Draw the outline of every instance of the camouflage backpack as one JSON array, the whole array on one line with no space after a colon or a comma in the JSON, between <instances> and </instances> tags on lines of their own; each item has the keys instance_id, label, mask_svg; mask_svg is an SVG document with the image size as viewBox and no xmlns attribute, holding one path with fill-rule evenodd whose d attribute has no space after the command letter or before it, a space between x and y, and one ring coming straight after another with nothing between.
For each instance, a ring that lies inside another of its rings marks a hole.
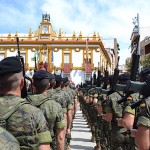
<instances>
[{"instance_id":1,"label":"camouflage backpack","mask_svg":"<svg viewBox=\"0 0 150 150\"><path fill-rule=\"evenodd\" d=\"M46 95L42 95L42 98L40 94L40 96L38 95L31 95L27 97L28 101L29 101L35 106L39 108L42 104L49 100L52 100L50 98L45 96ZM40 98L40 99L37 98L41 97Z\"/></svg>"},{"instance_id":2,"label":"camouflage backpack","mask_svg":"<svg viewBox=\"0 0 150 150\"><path fill-rule=\"evenodd\" d=\"M21 101L15 105L11 107L11 106L6 110L4 114L0 114L0 127L2 127L6 129L7 119L21 106L25 104L29 104L30 103L24 100L22 101Z\"/></svg>"},{"instance_id":3,"label":"camouflage backpack","mask_svg":"<svg viewBox=\"0 0 150 150\"><path fill-rule=\"evenodd\" d=\"M63 91L58 91L57 93L53 93L50 98L54 100L60 104L63 109L66 108L67 108L67 101Z\"/></svg>"},{"instance_id":4,"label":"camouflage backpack","mask_svg":"<svg viewBox=\"0 0 150 150\"><path fill-rule=\"evenodd\" d=\"M18 141L17 142L16 138L3 128L1 126L0 129L0 150L20 150L20 147Z\"/></svg>"}]
</instances>

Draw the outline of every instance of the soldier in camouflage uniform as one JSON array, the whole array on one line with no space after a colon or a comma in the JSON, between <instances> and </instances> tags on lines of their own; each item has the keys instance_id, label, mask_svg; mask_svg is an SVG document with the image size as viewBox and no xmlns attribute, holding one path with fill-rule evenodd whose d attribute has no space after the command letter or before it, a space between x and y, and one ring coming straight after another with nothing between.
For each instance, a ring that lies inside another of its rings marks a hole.
<instances>
[{"instance_id":1,"label":"soldier in camouflage uniform","mask_svg":"<svg viewBox=\"0 0 150 150\"><path fill-rule=\"evenodd\" d=\"M70 123L68 124L67 116L68 110L72 109L72 105L70 105L69 97L67 93L65 91L61 86L62 86L62 77L59 75L55 75L55 79L56 83L54 89L55 92L51 95L51 98L58 102L62 107L63 109L64 118L66 123L66 127L68 127L69 124L70 126L70 128L67 129L67 128L65 128L64 137L66 137L66 133L70 132L71 125ZM66 150L66 146L65 144L65 148Z\"/></svg>"},{"instance_id":2,"label":"soldier in camouflage uniform","mask_svg":"<svg viewBox=\"0 0 150 150\"><path fill-rule=\"evenodd\" d=\"M150 97L148 97L140 106L140 108L139 106L140 112L138 118L137 124L138 128L135 138L135 142L138 148L138 150L146 150L150 149Z\"/></svg>"},{"instance_id":3,"label":"soldier in camouflage uniform","mask_svg":"<svg viewBox=\"0 0 150 150\"><path fill-rule=\"evenodd\" d=\"M132 94L127 98L127 102L123 102L127 105L125 106L124 107L123 114L122 118L117 118L118 124L118 126L121 126L127 129L129 131L124 130L124 133L126 141L126 145L127 149L133 150L137 149L134 143L134 139L130 134L129 130L131 129L129 128L133 128L134 124L135 116L135 109L131 109L130 105L133 101L137 101L139 97L139 93L134 93Z\"/></svg>"},{"instance_id":4,"label":"soldier in camouflage uniform","mask_svg":"<svg viewBox=\"0 0 150 150\"><path fill-rule=\"evenodd\" d=\"M150 67L146 67L148 68L144 68L140 73L140 81L142 82L144 81L148 84L146 84L141 92L145 98L143 99L141 104L140 105L136 110L137 118L135 119L137 127L137 129L130 129L130 130L132 134L135 138L135 143L137 146L139 150L146 150L150 149L150 94L149 90L150 86Z\"/></svg>"},{"instance_id":5,"label":"soldier in camouflage uniform","mask_svg":"<svg viewBox=\"0 0 150 150\"><path fill-rule=\"evenodd\" d=\"M118 104L117 101L118 100L122 98L123 93L121 92L114 92L108 96L106 100L106 105L105 110L106 114L103 114L103 119L109 122L111 122L111 144L110 146L112 150L122 150L127 148L125 148L126 146L126 142L127 142L124 135L124 132L126 132L126 129L121 127L116 124L118 124L117 121L118 118L122 118L124 108L123 107L123 106ZM119 79L122 79L122 76L124 76L124 75L120 75ZM127 75L126 77L126 82L129 79Z\"/></svg>"},{"instance_id":6,"label":"soldier in camouflage uniform","mask_svg":"<svg viewBox=\"0 0 150 150\"><path fill-rule=\"evenodd\" d=\"M50 85L49 84L49 80L53 79L53 75L48 72L44 70L38 70L40 71L36 71L33 76L33 86L35 93L36 94L32 95L28 96L28 97L31 101L33 105L39 108L43 111L45 117L48 123L48 126L51 133L52 137L53 140L51 144L51 148L54 150L63 150L64 144L64 130L66 125L64 119L63 115L62 108L59 103L49 98L47 94L47 90Z\"/></svg>"},{"instance_id":7,"label":"soldier in camouflage uniform","mask_svg":"<svg viewBox=\"0 0 150 150\"><path fill-rule=\"evenodd\" d=\"M48 88L47 93L48 97L52 97L50 96L52 95L56 92L55 91L54 87L56 83L55 78L56 77L52 74L50 74L51 77L49 81L50 85L49 90Z\"/></svg>"},{"instance_id":8,"label":"soldier in camouflage uniform","mask_svg":"<svg viewBox=\"0 0 150 150\"><path fill-rule=\"evenodd\" d=\"M20 150L20 147L18 141L17 142L16 138L3 128L1 126L0 129L0 150Z\"/></svg>"},{"instance_id":9,"label":"soldier in camouflage uniform","mask_svg":"<svg viewBox=\"0 0 150 150\"><path fill-rule=\"evenodd\" d=\"M101 94L101 92L99 92L98 101L97 107L98 115L98 130L96 134L96 142L97 144L95 148L96 150L103 149L101 150L106 150L110 149L110 130L111 132L110 122L108 122L102 119L102 115L100 114L105 114L106 112L104 111L106 106L106 94Z\"/></svg>"},{"instance_id":10,"label":"soldier in camouflage uniform","mask_svg":"<svg viewBox=\"0 0 150 150\"><path fill-rule=\"evenodd\" d=\"M67 101L67 122L66 137L66 149L69 150L70 150L70 144L71 136L72 120L73 105L74 101L74 95L73 95L71 90L69 87L68 89L69 81L67 77L63 78L62 79L62 85L61 83L62 92L63 92L65 97Z\"/></svg>"},{"instance_id":11,"label":"soldier in camouflage uniform","mask_svg":"<svg viewBox=\"0 0 150 150\"><path fill-rule=\"evenodd\" d=\"M37 108L33 106L28 102L24 99L21 98L21 90L24 84L24 80L22 72L22 65L19 57L7 57L0 62L0 89L1 93L0 102L0 112L1 120L0 125L1 125L5 126L8 131L13 135L14 135L20 144L20 149L26 150L27 149L33 150L37 149L42 150L49 150L50 148L50 142L52 141L50 133L48 130L47 124L44 116L42 112Z\"/></svg>"}]
</instances>

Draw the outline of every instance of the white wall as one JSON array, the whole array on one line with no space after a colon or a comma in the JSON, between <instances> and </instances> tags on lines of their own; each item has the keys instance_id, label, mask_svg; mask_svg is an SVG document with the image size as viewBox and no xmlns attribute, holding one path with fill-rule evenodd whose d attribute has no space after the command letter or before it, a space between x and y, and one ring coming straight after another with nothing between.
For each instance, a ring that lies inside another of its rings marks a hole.
<instances>
[{"instance_id":1,"label":"white wall","mask_svg":"<svg viewBox=\"0 0 150 150\"><path fill-rule=\"evenodd\" d=\"M100 62L100 52L95 52L97 51L93 50L93 62L95 67L98 67L98 62Z\"/></svg>"},{"instance_id":2,"label":"white wall","mask_svg":"<svg viewBox=\"0 0 150 150\"><path fill-rule=\"evenodd\" d=\"M16 49L15 52L11 52L10 49L8 49L6 50L7 56L7 57L12 56L17 56L18 54Z\"/></svg>"},{"instance_id":3,"label":"white wall","mask_svg":"<svg viewBox=\"0 0 150 150\"><path fill-rule=\"evenodd\" d=\"M83 50L78 51L80 52L75 52L73 49L72 54L72 62L74 67L81 67L83 62Z\"/></svg>"},{"instance_id":4,"label":"white wall","mask_svg":"<svg viewBox=\"0 0 150 150\"><path fill-rule=\"evenodd\" d=\"M3 58L4 60L4 54L0 54L0 62Z\"/></svg>"},{"instance_id":5,"label":"white wall","mask_svg":"<svg viewBox=\"0 0 150 150\"><path fill-rule=\"evenodd\" d=\"M34 57L35 53L34 55L35 52L30 51L32 50L28 50L28 59L29 67L35 67Z\"/></svg>"},{"instance_id":6,"label":"white wall","mask_svg":"<svg viewBox=\"0 0 150 150\"><path fill-rule=\"evenodd\" d=\"M62 50L57 51L59 52L53 52L53 55L54 59L53 57L54 61L53 59L54 65L54 66L59 67L61 66L62 60Z\"/></svg>"}]
</instances>

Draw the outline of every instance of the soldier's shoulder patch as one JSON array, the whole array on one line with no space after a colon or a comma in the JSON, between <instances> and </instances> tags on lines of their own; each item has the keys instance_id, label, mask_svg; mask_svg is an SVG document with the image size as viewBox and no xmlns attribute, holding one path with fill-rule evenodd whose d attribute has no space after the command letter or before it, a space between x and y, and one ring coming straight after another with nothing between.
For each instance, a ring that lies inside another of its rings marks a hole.
<instances>
[{"instance_id":1,"label":"soldier's shoulder patch","mask_svg":"<svg viewBox=\"0 0 150 150\"><path fill-rule=\"evenodd\" d=\"M145 103L141 103L140 106L142 108L143 108L147 105Z\"/></svg>"}]
</instances>

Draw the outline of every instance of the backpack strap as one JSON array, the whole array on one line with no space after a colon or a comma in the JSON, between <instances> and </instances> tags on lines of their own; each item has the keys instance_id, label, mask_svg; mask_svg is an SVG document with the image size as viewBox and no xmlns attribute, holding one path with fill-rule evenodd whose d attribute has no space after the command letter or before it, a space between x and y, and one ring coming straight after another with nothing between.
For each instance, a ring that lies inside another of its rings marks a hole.
<instances>
[{"instance_id":1,"label":"backpack strap","mask_svg":"<svg viewBox=\"0 0 150 150\"><path fill-rule=\"evenodd\" d=\"M29 104L30 103L26 101L22 101L13 107L12 108L12 109L2 116L1 114L0 117L0 126L3 126L1 127L6 128L6 121L17 109L21 106L25 104Z\"/></svg>"},{"instance_id":2,"label":"backpack strap","mask_svg":"<svg viewBox=\"0 0 150 150\"><path fill-rule=\"evenodd\" d=\"M43 99L39 102L33 105L39 108L43 103L49 100L52 100L48 97L47 97ZM32 105L32 99L28 96L26 97L29 102L31 102Z\"/></svg>"}]
</instances>

